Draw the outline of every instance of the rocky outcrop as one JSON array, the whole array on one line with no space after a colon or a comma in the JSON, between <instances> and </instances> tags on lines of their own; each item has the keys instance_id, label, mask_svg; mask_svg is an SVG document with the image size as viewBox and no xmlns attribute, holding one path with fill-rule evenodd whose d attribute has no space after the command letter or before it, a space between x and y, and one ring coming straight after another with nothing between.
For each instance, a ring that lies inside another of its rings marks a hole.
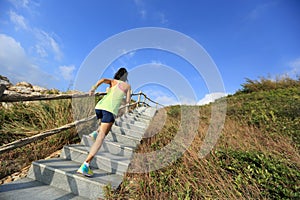
<instances>
[{"instance_id":1,"label":"rocky outcrop","mask_svg":"<svg viewBox=\"0 0 300 200\"><path fill-rule=\"evenodd\" d=\"M0 85L5 85L3 86L8 87L12 86L12 85L7 77L5 77L1 75L0 76Z\"/></svg>"},{"instance_id":2,"label":"rocky outcrop","mask_svg":"<svg viewBox=\"0 0 300 200\"><path fill-rule=\"evenodd\" d=\"M60 94L60 91L56 89L51 89L49 90L45 88L39 86L33 85L27 82L20 82L14 85L11 83L7 77L0 75L0 96L2 96L2 94L13 95L33 95L54 94Z\"/></svg>"}]
</instances>

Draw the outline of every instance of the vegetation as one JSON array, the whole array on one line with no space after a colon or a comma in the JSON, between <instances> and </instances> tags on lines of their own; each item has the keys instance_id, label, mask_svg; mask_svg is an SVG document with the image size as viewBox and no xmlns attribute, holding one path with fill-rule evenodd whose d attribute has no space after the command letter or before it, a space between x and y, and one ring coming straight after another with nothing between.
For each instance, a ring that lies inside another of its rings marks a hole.
<instances>
[{"instance_id":1,"label":"vegetation","mask_svg":"<svg viewBox=\"0 0 300 200\"><path fill-rule=\"evenodd\" d=\"M71 107L71 100L56 100L54 101L43 101L27 103L14 103L8 104L4 107L2 106L0 110L0 145L6 144L22 138L36 134L42 131L57 128L73 121L72 116L73 118ZM0 155L1 164L0 171L0 178L15 172L30 164L34 160L41 159L62 148L64 144L78 142L79 138L76 129L70 129L41 141L38 141Z\"/></svg>"},{"instance_id":2,"label":"vegetation","mask_svg":"<svg viewBox=\"0 0 300 200\"><path fill-rule=\"evenodd\" d=\"M147 173L127 173L122 184L117 191L111 192L108 185L106 193L107 199L300 199L300 89L300 78L295 80L288 77L284 77L273 80L262 78L258 80L248 80L236 94L226 97L227 107L226 120L220 138L212 151L204 158L199 158L199 153L210 124L211 112L212 105L217 104L219 101L209 105L197 107L188 107L193 112L199 112L199 126L195 137L192 143L179 159L175 160L168 166L158 170ZM74 120L71 111L71 100L57 100L35 103L15 103L0 109L0 141L1 145L29 135L35 134L39 131L58 127ZM28 164L33 160L41 158L60 148L65 144L79 141L77 131L71 130L13 151L0 155L1 164L0 178L15 171ZM181 129L183 123L190 123L182 121L181 114L184 108L179 106L171 106L160 110L151 123L141 144L136 151L141 154L161 149L170 143ZM152 161L139 160L134 157L130 167L140 166L145 167ZM82 113L82 109L75 112ZM189 132L186 128L184 131Z\"/></svg>"},{"instance_id":3,"label":"vegetation","mask_svg":"<svg viewBox=\"0 0 300 200\"><path fill-rule=\"evenodd\" d=\"M212 104L199 107L200 119L198 133L190 147L184 153L181 158L167 167L152 172L140 174L132 174L128 173L118 191L114 192L107 192L108 199L191 199L300 199L300 161L299 148L300 142L299 138L300 100L299 80L294 80L287 78L273 80L262 79L258 81L247 80L242 89L235 94L227 97L227 115L221 137L211 153L203 159L199 158L198 153L209 125ZM158 112L147 132L154 137L144 139L137 152L142 153L154 151L167 145L173 139L180 127L181 111L180 106L172 106ZM166 120L161 130L156 135L152 133L157 131L157 124L164 119ZM132 165L139 164L143 165L143 161L133 160ZM163 117L165 112L168 117Z\"/></svg>"}]
</instances>

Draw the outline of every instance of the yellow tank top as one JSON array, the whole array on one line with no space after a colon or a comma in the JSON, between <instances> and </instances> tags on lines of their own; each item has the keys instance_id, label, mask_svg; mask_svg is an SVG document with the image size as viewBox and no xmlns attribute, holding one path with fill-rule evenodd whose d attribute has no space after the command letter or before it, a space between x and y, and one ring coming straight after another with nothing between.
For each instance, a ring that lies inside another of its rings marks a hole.
<instances>
[{"instance_id":1,"label":"yellow tank top","mask_svg":"<svg viewBox=\"0 0 300 200\"><path fill-rule=\"evenodd\" d=\"M108 111L109 112L110 112L116 116L118 113L119 108L123 98L126 94L124 90L121 85L121 81L118 80L118 83L114 86L108 89L108 91L106 95L96 104L95 109L99 109Z\"/></svg>"}]
</instances>

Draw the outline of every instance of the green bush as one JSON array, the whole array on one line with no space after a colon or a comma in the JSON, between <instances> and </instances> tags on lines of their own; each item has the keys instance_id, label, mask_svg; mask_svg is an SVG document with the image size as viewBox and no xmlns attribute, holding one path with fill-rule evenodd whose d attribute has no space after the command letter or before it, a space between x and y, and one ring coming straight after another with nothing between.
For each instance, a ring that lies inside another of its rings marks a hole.
<instances>
[{"instance_id":1,"label":"green bush","mask_svg":"<svg viewBox=\"0 0 300 200\"><path fill-rule=\"evenodd\" d=\"M291 165L283 161L281 161L273 157L255 151L251 151L247 152L228 149L226 150L220 150L216 151L216 155L222 168L232 175L235 183L236 188L242 191L246 185L257 185L260 189L265 197L268 197L272 199L300 199L300 170L297 166Z\"/></svg>"},{"instance_id":2,"label":"green bush","mask_svg":"<svg viewBox=\"0 0 300 200\"><path fill-rule=\"evenodd\" d=\"M284 77L278 77L274 80L267 78L262 77L258 80L252 80L247 78L246 81L246 83L242 84L242 89L237 92L239 93L249 93L261 91L267 91L275 89L283 89L293 87L300 87L300 76L297 77L297 79L293 79L287 76L282 76Z\"/></svg>"}]
</instances>

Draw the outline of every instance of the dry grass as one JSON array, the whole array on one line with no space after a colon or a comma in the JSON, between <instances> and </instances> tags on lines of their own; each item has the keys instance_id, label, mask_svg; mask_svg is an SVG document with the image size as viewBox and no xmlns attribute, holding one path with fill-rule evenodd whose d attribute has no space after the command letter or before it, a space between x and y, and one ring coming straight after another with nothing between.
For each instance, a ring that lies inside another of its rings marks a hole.
<instances>
[{"instance_id":1,"label":"dry grass","mask_svg":"<svg viewBox=\"0 0 300 200\"><path fill-rule=\"evenodd\" d=\"M27 103L14 103L6 108L2 107L0 111L0 145L6 144L25 137L31 136L43 131L59 127L73 121L73 117L71 107L71 100L56 100L54 101L46 101ZM35 160L42 159L48 156L52 153L62 148L64 144L78 142L79 138L76 130L74 128L49 137L43 140L32 143L20 148L4 153L0 155L1 164L0 171L0 179L10 174L18 171Z\"/></svg>"},{"instance_id":2,"label":"dry grass","mask_svg":"<svg viewBox=\"0 0 300 200\"><path fill-rule=\"evenodd\" d=\"M289 135L276 129L270 134L268 131L270 127L256 126L251 124L243 117L237 116L236 112L228 113L226 119L221 135L216 145L211 153L202 159L199 156L200 149L210 124L211 108L209 105L204 107L195 107L199 112L199 123L197 134L192 143L189 147L177 160L165 167L154 171L143 173L127 173L119 190L114 193L107 193L107 199L270 199L295 198L300 197L300 176L300 156L299 151L295 142ZM180 114L180 107L175 106L160 110L153 120L148 129L146 134L151 137L144 139L137 150L137 153L148 153L162 149L172 141L183 123ZM167 159L156 157L143 160L139 160L135 156L131 165L132 168L147 168L158 159L162 159L161 163L167 161ZM243 109L243 103L238 99L231 99L229 102L231 107L239 108ZM284 192L284 187L289 188L289 192L281 193L280 186ZM189 131L185 129L188 138ZM280 179L282 175L284 178Z\"/></svg>"}]
</instances>

